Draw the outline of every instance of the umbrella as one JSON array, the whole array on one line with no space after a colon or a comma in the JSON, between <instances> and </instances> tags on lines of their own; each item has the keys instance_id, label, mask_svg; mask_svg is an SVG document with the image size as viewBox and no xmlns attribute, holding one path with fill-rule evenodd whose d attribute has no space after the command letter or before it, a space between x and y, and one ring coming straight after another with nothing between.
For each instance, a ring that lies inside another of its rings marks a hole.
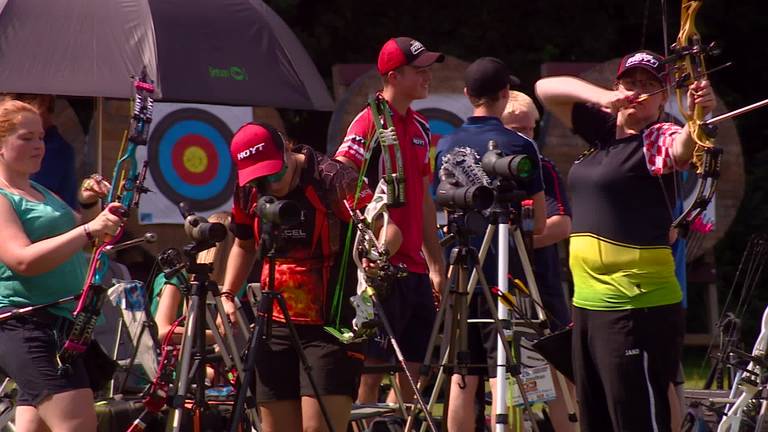
<instances>
[{"instance_id":1,"label":"umbrella","mask_svg":"<svg viewBox=\"0 0 768 432\"><path fill-rule=\"evenodd\" d=\"M333 103L326 86L309 56L291 30L279 16L260 0L0 0L0 91L119 98L129 98L133 92L129 78L145 66L156 81L157 100L230 105L266 106L302 109L333 110Z\"/></svg>"}]
</instances>

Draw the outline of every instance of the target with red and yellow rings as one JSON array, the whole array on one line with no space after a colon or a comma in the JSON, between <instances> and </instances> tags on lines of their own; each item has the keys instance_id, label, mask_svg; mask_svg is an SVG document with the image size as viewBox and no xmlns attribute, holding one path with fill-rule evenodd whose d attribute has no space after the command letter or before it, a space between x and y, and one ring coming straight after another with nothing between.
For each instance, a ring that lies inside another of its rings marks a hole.
<instances>
[{"instance_id":1,"label":"target with red and yellow rings","mask_svg":"<svg viewBox=\"0 0 768 432\"><path fill-rule=\"evenodd\" d=\"M231 198L235 180L234 169L229 152L229 144L234 133L220 118L209 112L195 108L184 108L169 113L156 125L150 137L149 153L150 172L161 193L173 202L188 201L194 210L206 210L216 208Z\"/></svg>"}]
</instances>

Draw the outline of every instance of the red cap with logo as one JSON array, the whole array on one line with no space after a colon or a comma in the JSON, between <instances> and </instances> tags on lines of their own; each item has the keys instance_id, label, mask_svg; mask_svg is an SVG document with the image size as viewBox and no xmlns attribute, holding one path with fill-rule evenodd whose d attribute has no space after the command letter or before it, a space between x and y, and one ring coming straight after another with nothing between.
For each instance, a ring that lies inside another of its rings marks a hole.
<instances>
[{"instance_id":1,"label":"red cap with logo","mask_svg":"<svg viewBox=\"0 0 768 432\"><path fill-rule=\"evenodd\" d=\"M257 178L268 176L277 173L282 169L284 162L284 141L276 129L269 125L261 123L247 123L236 132L231 142L230 151L238 172L238 180L240 187Z\"/></svg>"},{"instance_id":2,"label":"red cap with logo","mask_svg":"<svg viewBox=\"0 0 768 432\"><path fill-rule=\"evenodd\" d=\"M390 39L384 44L379 53L377 65L378 70L381 75L386 75L387 73L405 65L410 65L416 67L424 67L443 62L445 57L442 53L428 51L421 43L409 37L399 37Z\"/></svg>"}]
</instances>

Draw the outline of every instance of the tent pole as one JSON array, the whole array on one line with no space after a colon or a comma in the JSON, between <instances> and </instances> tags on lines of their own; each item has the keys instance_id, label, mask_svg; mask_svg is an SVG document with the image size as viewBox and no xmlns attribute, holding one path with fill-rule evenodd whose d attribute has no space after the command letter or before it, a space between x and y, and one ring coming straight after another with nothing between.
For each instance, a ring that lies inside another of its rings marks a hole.
<instances>
[{"instance_id":1,"label":"tent pole","mask_svg":"<svg viewBox=\"0 0 768 432\"><path fill-rule=\"evenodd\" d=\"M97 111L98 127L97 131L98 135L97 142L97 159L96 172L102 174L102 167L103 163L102 159L103 143L103 97L97 97Z\"/></svg>"}]
</instances>

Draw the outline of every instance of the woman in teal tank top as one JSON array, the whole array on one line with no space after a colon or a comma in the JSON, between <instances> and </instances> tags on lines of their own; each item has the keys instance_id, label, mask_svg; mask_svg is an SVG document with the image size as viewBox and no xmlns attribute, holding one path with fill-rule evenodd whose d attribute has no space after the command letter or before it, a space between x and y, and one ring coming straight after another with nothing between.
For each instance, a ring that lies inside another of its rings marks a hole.
<instances>
[{"instance_id":1,"label":"woman in teal tank top","mask_svg":"<svg viewBox=\"0 0 768 432\"><path fill-rule=\"evenodd\" d=\"M0 248L0 313L29 306L48 303L80 292L84 283L87 260L82 249L97 238L115 233L123 221L109 211L115 203L85 224L80 224L81 217L50 191L30 180L30 176L39 170L45 152L42 123L37 111L31 106L15 100L0 101L0 237L4 245ZM55 329L67 319L71 319L72 304L18 317L0 322L0 340L4 341L0 354L0 368L17 382L16 428L22 430L96 431L96 421L92 392L81 360L76 361L71 374L57 375L56 353L62 334ZM108 190L109 184L95 176L84 182L79 194L80 204L91 208Z\"/></svg>"}]
</instances>

